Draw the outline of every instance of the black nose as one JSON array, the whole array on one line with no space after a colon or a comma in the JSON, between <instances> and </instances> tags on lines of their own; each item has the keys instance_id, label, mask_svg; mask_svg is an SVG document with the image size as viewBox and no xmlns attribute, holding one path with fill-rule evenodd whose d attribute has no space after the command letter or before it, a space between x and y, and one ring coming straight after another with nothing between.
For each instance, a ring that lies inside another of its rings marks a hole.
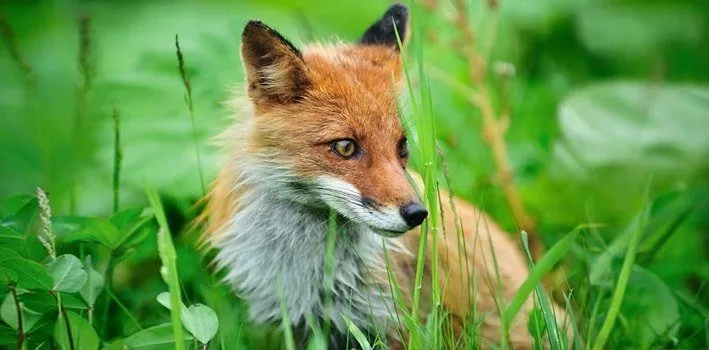
<instances>
[{"instance_id":1,"label":"black nose","mask_svg":"<svg viewBox=\"0 0 709 350\"><path fill-rule=\"evenodd\" d=\"M412 228L417 226L421 224L428 214L427 210L419 203L410 203L405 205L400 208L400 213L405 222Z\"/></svg>"}]
</instances>

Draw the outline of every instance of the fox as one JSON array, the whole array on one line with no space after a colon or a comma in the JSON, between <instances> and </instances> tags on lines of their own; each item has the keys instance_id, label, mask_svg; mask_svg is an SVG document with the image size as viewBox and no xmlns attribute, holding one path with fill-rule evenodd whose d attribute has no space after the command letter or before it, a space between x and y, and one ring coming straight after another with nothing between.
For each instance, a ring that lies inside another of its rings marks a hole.
<instances>
[{"instance_id":1,"label":"fox","mask_svg":"<svg viewBox=\"0 0 709 350\"><path fill-rule=\"evenodd\" d=\"M402 91L402 53L411 35L408 7L395 3L354 42L314 43L299 48L275 30L258 20L250 20L243 29L240 48L245 80L244 92L233 98L237 119L219 138L225 158L207 196L205 240L215 249L215 265L224 272L224 279L247 304L250 320L257 324L278 324L286 317L301 348L312 337L309 320L330 324L328 347L338 349L358 346L350 337L350 324L355 326L371 339L384 339L390 348L403 348L408 340L402 325L403 315L412 309L416 288L421 294L417 322L425 322L425 316L438 305L432 305L433 276L437 276L446 326L458 337L473 332L484 342L499 344L505 331L498 304L511 299L529 274L527 260L513 238L480 209L457 197L441 202L442 220L438 238L438 271L434 275L432 243L425 244L423 280L420 286L414 286L422 232L419 228L429 214L418 194L423 185L420 175L408 169L409 146L397 103ZM533 343L526 326L534 303L529 299L507 331L511 348L530 349ZM334 246L328 253L328 237L333 219L336 227ZM332 257L332 280L327 284L328 254ZM441 190L441 198L447 198L449 193ZM474 331L468 325L475 319Z\"/></svg>"}]
</instances>

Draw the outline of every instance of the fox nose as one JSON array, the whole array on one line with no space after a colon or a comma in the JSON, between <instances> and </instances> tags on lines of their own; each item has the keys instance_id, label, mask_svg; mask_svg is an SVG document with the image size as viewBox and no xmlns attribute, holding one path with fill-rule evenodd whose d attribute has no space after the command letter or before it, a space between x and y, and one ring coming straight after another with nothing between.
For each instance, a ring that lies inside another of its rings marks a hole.
<instances>
[{"instance_id":1,"label":"fox nose","mask_svg":"<svg viewBox=\"0 0 709 350\"><path fill-rule=\"evenodd\" d=\"M400 213L402 217L406 223L409 227L413 228L421 224L428 214L427 210L419 203L410 203L405 205L400 208Z\"/></svg>"}]
</instances>

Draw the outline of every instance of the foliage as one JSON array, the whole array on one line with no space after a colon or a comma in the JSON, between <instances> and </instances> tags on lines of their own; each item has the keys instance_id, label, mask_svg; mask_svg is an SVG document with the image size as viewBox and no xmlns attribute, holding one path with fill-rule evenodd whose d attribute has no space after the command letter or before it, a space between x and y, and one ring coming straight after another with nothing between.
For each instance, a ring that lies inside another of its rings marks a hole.
<instances>
[{"instance_id":1,"label":"foliage","mask_svg":"<svg viewBox=\"0 0 709 350\"><path fill-rule=\"evenodd\" d=\"M436 186L446 188L486 210L511 233L526 227L509 207L504 179L489 141L489 125L497 126L521 204L535 226L528 237L541 239L549 250L541 257L530 255L531 276L517 295L500 307L509 323L530 294L537 304L527 328L537 341L555 334L547 301L568 302L573 312L574 344L612 348L708 348L706 323L709 318L709 243L709 196L709 50L709 9L702 0L670 1L509 0L505 1L422 1L415 13L414 41L407 58L409 83L400 107L418 146L412 148L415 168L425 175L428 208L437 208ZM4 2L0 4L0 116L0 335L0 347L119 348L168 348L197 346L276 349L293 342L277 328L249 324L246 306L212 270L210 253L199 252L189 223L198 215L203 188L215 175L220 158L210 140L230 122L222 103L234 95L228 88L241 82L238 48L240 30L247 19L260 18L299 43L339 35L344 41L354 40L388 5L382 1L337 2L272 0L237 2ZM417 347L449 342L440 326L447 315L436 309L425 326L404 318ZM471 45L486 63L481 76L471 76L470 58L459 49ZM484 88L494 124L469 97ZM374 347L356 326L348 322L353 338L364 347ZM49 193L51 211L35 197L37 185ZM474 41L460 32L463 21L471 26ZM462 12L462 22L450 20ZM562 338L554 346L568 347ZM458 2L469 11L458 12Z\"/></svg>"}]
</instances>

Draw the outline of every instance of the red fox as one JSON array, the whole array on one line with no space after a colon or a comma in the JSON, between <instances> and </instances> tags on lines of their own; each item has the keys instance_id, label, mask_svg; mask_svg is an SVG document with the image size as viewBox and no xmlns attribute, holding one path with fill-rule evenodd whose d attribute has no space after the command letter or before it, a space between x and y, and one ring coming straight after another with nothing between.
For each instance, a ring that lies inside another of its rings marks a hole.
<instances>
[{"instance_id":1,"label":"red fox","mask_svg":"<svg viewBox=\"0 0 709 350\"><path fill-rule=\"evenodd\" d=\"M331 323L330 347L344 348L350 322L367 334L386 340L394 348L408 341L401 331L401 313L411 309L420 233L417 228L429 215L407 177L408 143L397 111L397 91L391 80L400 81L402 66L396 31L405 44L410 33L408 9L399 3L389 8L380 20L371 25L356 43L314 44L300 50L280 34L259 21L249 21L243 30L241 52L246 82L246 95L236 103L242 120L221 135L228 156L211 190L206 211L208 241L217 249L216 264L227 272L225 279L248 304L250 317L256 323L278 322L285 314L304 340L308 337L307 317ZM466 326L476 321L477 337L488 343L500 344L502 328L497 304L510 299L528 276L527 263L516 243L486 215L463 200L453 199L466 244L461 246L456 230L456 216L447 200L442 205L447 235L440 235L438 276L444 313L455 335L470 331ZM531 298L509 329L511 345L515 348L532 347L526 321L532 306ZM336 211L337 233L334 251L334 272L332 283L325 284L328 220L331 210ZM429 248L421 289L420 322L431 311L432 253ZM396 283L407 310L394 299L391 280ZM325 295L330 295L330 307L326 307Z\"/></svg>"}]
</instances>

